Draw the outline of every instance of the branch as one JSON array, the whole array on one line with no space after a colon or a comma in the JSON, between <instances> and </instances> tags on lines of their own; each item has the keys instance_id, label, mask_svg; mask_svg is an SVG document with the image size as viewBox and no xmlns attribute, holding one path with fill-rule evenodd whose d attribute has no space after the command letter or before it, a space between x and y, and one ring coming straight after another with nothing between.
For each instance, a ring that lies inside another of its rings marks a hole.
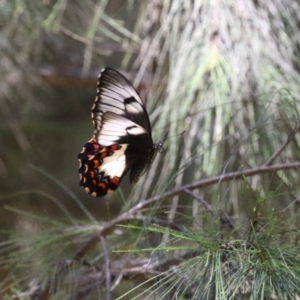
<instances>
[{"instance_id":1,"label":"branch","mask_svg":"<svg viewBox=\"0 0 300 300\"><path fill-rule=\"evenodd\" d=\"M222 182L226 182L232 180L242 179L242 178L256 175L260 174L273 173L278 171L283 170L295 169L300 168L300 162L293 162L291 163L279 164L271 166L262 166L257 168L249 169L242 171L237 171L208 178L189 184L183 186L178 189L166 192L164 194L158 195L142 201L127 211L110 221L105 224L101 231L90 238L90 240L85 244L83 248L76 253L74 259L81 260L86 253L96 244L100 236L106 236L113 232L116 225L123 223L131 219L135 219L135 214L141 210L154 203L164 198L168 198L182 193L186 193L187 190L192 190L209 186L214 184L218 184Z\"/></svg>"},{"instance_id":2,"label":"branch","mask_svg":"<svg viewBox=\"0 0 300 300\"><path fill-rule=\"evenodd\" d=\"M203 205L208 211L212 212L213 210L212 206L209 204L203 199L196 195L191 191L189 189L185 189L184 192L189 195L196 199L199 203Z\"/></svg>"}]
</instances>

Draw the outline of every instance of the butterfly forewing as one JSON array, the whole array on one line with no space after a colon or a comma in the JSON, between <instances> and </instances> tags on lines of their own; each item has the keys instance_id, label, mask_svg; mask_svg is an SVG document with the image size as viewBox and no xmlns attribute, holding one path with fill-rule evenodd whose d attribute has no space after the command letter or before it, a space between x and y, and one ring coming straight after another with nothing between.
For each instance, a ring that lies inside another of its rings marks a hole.
<instances>
[{"instance_id":1,"label":"butterfly forewing","mask_svg":"<svg viewBox=\"0 0 300 300\"><path fill-rule=\"evenodd\" d=\"M145 129L151 138L151 130L149 118L146 110L142 101L129 81L120 73L110 68L106 68L101 73L99 77L97 95L92 111L92 116L96 131L101 125L103 112L111 112L121 116L135 123Z\"/></svg>"},{"instance_id":2,"label":"butterfly forewing","mask_svg":"<svg viewBox=\"0 0 300 300\"><path fill-rule=\"evenodd\" d=\"M100 197L118 188L121 181L127 172L131 169L130 176L130 183L136 183L146 168L152 161L158 149L157 145L153 145L149 117L142 101L128 80L118 72L110 68L106 68L100 73L96 98L92 110L92 119L95 127L93 139L86 143L78 157L80 164L79 170L80 180L80 185L89 193L95 196Z\"/></svg>"}]
</instances>

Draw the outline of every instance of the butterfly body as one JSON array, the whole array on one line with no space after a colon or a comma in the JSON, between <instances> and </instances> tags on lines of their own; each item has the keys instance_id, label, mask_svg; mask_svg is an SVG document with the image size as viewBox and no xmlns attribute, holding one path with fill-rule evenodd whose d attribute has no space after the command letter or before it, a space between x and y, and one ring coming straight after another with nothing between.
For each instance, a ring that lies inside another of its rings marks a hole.
<instances>
[{"instance_id":1,"label":"butterfly body","mask_svg":"<svg viewBox=\"0 0 300 300\"><path fill-rule=\"evenodd\" d=\"M80 184L86 191L94 196L99 197L117 189L123 177L130 171L130 183L136 183L144 171L153 161L157 152L163 150L161 142L154 144L152 140L150 121L145 107L142 101L128 80L121 74L115 70L106 67L99 76L97 94L92 110L92 118L94 126L94 133L93 137L89 142L85 144L82 151L78 156L80 164L79 170Z\"/></svg>"}]
</instances>

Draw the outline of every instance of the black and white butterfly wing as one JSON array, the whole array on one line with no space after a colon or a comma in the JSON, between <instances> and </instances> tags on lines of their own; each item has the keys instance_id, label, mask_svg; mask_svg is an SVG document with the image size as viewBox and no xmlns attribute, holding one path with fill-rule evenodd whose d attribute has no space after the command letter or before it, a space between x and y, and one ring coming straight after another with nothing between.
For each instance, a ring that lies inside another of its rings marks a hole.
<instances>
[{"instance_id":1,"label":"black and white butterfly wing","mask_svg":"<svg viewBox=\"0 0 300 300\"><path fill-rule=\"evenodd\" d=\"M110 68L105 68L100 74L97 87L97 95L92 110L92 119L97 133L101 129L103 113L107 112L111 112L123 117L133 122L143 128L148 134L151 139L151 128L149 118L145 107L141 99L129 81L121 74L115 70Z\"/></svg>"},{"instance_id":2,"label":"black and white butterfly wing","mask_svg":"<svg viewBox=\"0 0 300 300\"><path fill-rule=\"evenodd\" d=\"M108 192L112 191L116 189L127 172L131 169L130 178L131 183L137 182L145 167L151 163L156 153L161 147L161 143L154 145L152 140L150 122L147 112L142 101L128 80L118 72L112 69L108 68L102 71L99 77L97 95L92 110L92 118L95 128L93 138L84 146L82 151L78 157L80 164L79 172L80 176L80 185L89 193L98 197L104 196Z\"/></svg>"}]
</instances>

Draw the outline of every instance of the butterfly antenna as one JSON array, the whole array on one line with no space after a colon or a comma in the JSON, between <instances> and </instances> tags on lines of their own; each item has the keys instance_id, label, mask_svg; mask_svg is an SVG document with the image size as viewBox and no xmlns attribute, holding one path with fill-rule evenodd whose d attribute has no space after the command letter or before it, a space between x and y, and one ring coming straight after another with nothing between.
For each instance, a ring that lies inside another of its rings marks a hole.
<instances>
[{"instance_id":1,"label":"butterfly antenna","mask_svg":"<svg viewBox=\"0 0 300 300\"><path fill-rule=\"evenodd\" d=\"M161 142L157 143L159 144L155 144L156 148L157 148L159 153L163 153L165 151L163 147L163 143ZM166 140L170 138L176 137L177 136L182 135L186 132L184 130L182 133L174 135L175 136L168 137L164 140Z\"/></svg>"},{"instance_id":2,"label":"butterfly antenna","mask_svg":"<svg viewBox=\"0 0 300 300\"><path fill-rule=\"evenodd\" d=\"M168 138L173 138L184 134L185 133L185 129L184 131L180 133L166 138L165 140L170 139Z\"/></svg>"}]
</instances>

